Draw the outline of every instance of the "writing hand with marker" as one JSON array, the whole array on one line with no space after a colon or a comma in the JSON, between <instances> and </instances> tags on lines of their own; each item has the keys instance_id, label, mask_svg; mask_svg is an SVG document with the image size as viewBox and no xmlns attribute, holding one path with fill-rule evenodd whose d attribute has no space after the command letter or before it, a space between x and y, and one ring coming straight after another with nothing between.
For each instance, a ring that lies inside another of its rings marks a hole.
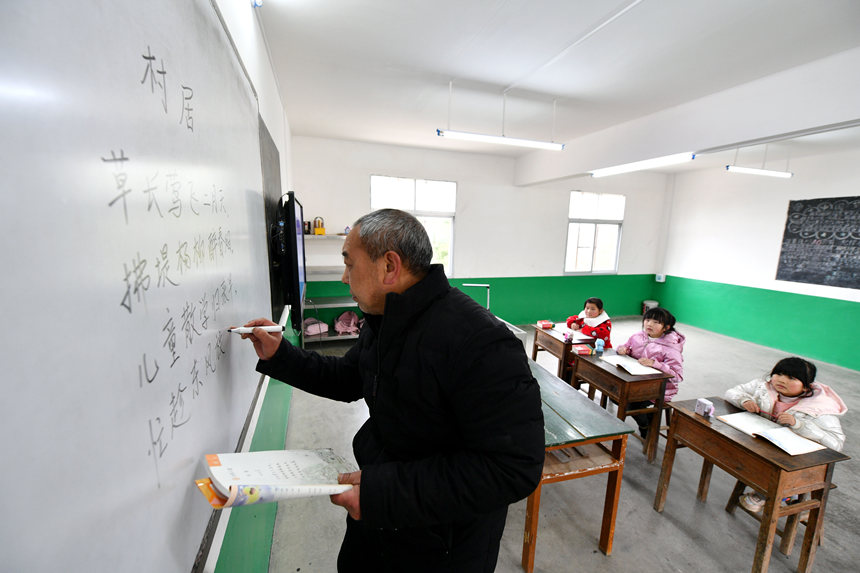
<instances>
[{"instance_id":1,"label":"writing hand with marker","mask_svg":"<svg viewBox=\"0 0 860 573\"><path fill-rule=\"evenodd\" d=\"M259 358L263 360L268 360L275 354L283 340L283 328L270 320L265 318L258 318L250 321L244 325L244 328L253 328L250 332L243 330L236 332L241 334L241 339L250 339Z\"/></svg>"}]
</instances>

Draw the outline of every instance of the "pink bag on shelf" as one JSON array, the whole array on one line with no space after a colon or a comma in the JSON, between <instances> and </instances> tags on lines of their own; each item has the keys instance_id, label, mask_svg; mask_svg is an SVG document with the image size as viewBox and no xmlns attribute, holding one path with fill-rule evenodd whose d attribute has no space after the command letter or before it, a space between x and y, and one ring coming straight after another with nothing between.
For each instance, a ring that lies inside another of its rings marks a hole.
<instances>
[{"instance_id":1,"label":"pink bag on shelf","mask_svg":"<svg viewBox=\"0 0 860 573\"><path fill-rule=\"evenodd\" d=\"M303 322L303 330L305 336L317 336L327 334L329 330L329 326L325 323L313 317L308 317Z\"/></svg>"},{"instance_id":2,"label":"pink bag on shelf","mask_svg":"<svg viewBox=\"0 0 860 573\"><path fill-rule=\"evenodd\" d=\"M338 335L351 335L358 334L363 320L359 320L357 314L353 311L345 311L337 318L334 324L334 329Z\"/></svg>"}]
</instances>

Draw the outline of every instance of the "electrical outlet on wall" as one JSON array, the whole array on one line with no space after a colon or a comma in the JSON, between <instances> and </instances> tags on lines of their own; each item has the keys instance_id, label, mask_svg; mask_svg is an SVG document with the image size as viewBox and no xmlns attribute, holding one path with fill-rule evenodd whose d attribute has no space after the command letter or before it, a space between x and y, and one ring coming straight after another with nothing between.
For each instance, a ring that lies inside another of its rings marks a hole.
<instances>
[{"instance_id":1,"label":"electrical outlet on wall","mask_svg":"<svg viewBox=\"0 0 860 573\"><path fill-rule=\"evenodd\" d=\"M666 279L666 275L664 274L656 274L655 277L656 282L663 283L664 283Z\"/></svg>"}]
</instances>

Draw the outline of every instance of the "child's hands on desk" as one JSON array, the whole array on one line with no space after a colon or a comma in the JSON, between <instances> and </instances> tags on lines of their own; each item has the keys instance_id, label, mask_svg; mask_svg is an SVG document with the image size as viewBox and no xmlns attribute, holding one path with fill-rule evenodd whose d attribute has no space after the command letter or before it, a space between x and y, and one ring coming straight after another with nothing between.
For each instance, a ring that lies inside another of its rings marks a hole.
<instances>
[{"instance_id":1,"label":"child's hands on desk","mask_svg":"<svg viewBox=\"0 0 860 573\"><path fill-rule=\"evenodd\" d=\"M761 411L755 401L751 400L745 400L741 405L746 411L753 413L758 413Z\"/></svg>"},{"instance_id":2,"label":"child's hands on desk","mask_svg":"<svg viewBox=\"0 0 860 573\"><path fill-rule=\"evenodd\" d=\"M627 355L628 353L628 348L624 346L620 346L616 348L616 353L620 355Z\"/></svg>"},{"instance_id":3,"label":"child's hands on desk","mask_svg":"<svg viewBox=\"0 0 860 573\"><path fill-rule=\"evenodd\" d=\"M656 362L652 359L643 357L638 360L640 364L644 365L645 366L651 367Z\"/></svg>"},{"instance_id":4,"label":"child's hands on desk","mask_svg":"<svg viewBox=\"0 0 860 573\"><path fill-rule=\"evenodd\" d=\"M347 510L350 517L357 521L361 519L360 502L360 490L361 470L357 471L338 475L338 483L345 484L353 484L353 488L339 494L331 495L330 498L333 504L343 507Z\"/></svg>"}]
</instances>

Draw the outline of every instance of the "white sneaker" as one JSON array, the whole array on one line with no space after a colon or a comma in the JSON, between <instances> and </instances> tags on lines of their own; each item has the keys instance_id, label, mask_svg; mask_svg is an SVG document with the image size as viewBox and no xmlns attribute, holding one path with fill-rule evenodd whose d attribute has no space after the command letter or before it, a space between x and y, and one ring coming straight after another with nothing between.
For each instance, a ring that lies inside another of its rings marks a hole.
<instances>
[{"instance_id":1,"label":"white sneaker","mask_svg":"<svg viewBox=\"0 0 860 573\"><path fill-rule=\"evenodd\" d=\"M761 511L767 501L756 492L751 492L746 494L742 494L739 498L740 505L752 512L756 512Z\"/></svg>"}]
</instances>

